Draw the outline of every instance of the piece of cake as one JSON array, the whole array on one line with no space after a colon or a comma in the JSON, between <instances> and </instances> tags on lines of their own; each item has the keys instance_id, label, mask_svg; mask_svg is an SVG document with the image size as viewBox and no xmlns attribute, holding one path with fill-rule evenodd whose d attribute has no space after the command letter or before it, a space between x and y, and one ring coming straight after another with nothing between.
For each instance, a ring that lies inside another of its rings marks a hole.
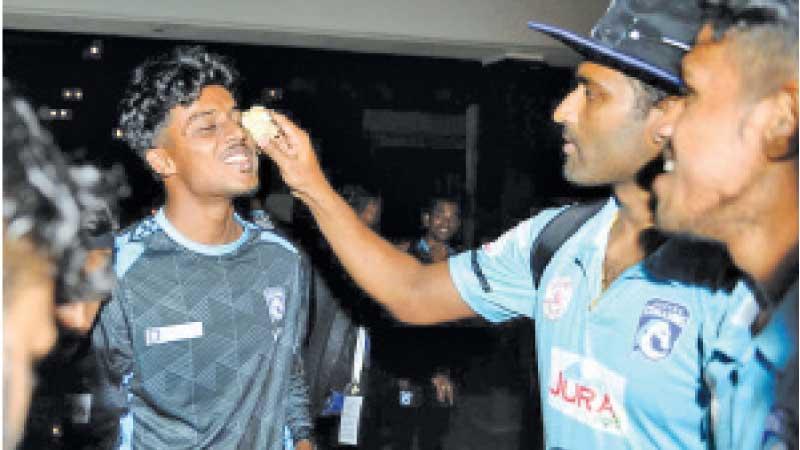
<instances>
[{"instance_id":1,"label":"piece of cake","mask_svg":"<svg viewBox=\"0 0 800 450\"><path fill-rule=\"evenodd\" d=\"M242 113L242 125L249 132L256 142L262 143L270 139L280 136L280 129L271 117L269 110L262 106L256 105Z\"/></svg>"}]
</instances>

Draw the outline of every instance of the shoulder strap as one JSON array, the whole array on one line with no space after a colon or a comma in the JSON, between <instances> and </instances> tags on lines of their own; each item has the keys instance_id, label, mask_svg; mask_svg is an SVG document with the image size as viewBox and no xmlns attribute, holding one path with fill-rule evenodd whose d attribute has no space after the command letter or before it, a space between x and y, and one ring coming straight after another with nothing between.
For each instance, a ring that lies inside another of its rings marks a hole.
<instances>
[{"instance_id":1,"label":"shoulder strap","mask_svg":"<svg viewBox=\"0 0 800 450\"><path fill-rule=\"evenodd\" d=\"M532 245L530 259L531 270L534 288L538 288L544 270L547 266L555 253L576 231L602 208L607 200L602 200L589 203L578 203L570 205L554 217L541 231Z\"/></svg>"}]
</instances>

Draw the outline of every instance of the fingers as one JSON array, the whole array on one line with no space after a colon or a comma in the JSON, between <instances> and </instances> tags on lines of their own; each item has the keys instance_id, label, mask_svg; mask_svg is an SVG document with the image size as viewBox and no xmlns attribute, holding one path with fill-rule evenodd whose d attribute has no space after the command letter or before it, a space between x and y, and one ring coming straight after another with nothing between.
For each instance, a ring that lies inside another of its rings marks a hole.
<instances>
[{"instance_id":1,"label":"fingers","mask_svg":"<svg viewBox=\"0 0 800 450\"><path fill-rule=\"evenodd\" d=\"M273 119L280 129L280 135L274 141L285 154L291 157L296 155L300 150L306 150L302 147L310 147L310 141L307 134L284 115L276 111L272 111L271 114Z\"/></svg>"}]
</instances>

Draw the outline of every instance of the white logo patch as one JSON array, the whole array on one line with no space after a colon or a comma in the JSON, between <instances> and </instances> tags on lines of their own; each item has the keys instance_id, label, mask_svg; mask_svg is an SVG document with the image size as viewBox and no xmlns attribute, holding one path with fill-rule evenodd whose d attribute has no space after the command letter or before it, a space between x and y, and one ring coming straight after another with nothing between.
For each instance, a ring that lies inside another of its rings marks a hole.
<instances>
[{"instance_id":1,"label":"white logo patch","mask_svg":"<svg viewBox=\"0 0 800 450\"><path fill-rule=\"evenodd\" d=\"M542 304L543 310L545 317L551 320L555 320L561 317L565 312L570 304L573 292L573 285L572 280L568 277L556 277L548 283L545 291L545 295Z\"/></svg>"},{"instance_id":2,"label":"white logo patch","mask_svg":"<svg viewBox=\"0 0 800 450\"><path fill-rule=\"evenodd\" d=\"M280 287L268 287L263 292L267 307L268 313L273 329L272 333L274 341L277 341L282 332L282 327L280 323L284 317L286 305L286 293L284 288Z\"/></svg>"},{"instance_id":3,"label":"white logo patch","mask_svg":"<svg viewBox=\"0 0 800 450\"><path fill-rule=\"evenodd\" d=\"M270 287L265 289L263 293L267 306L269 317L272 322L277 322L283 319L285 312L285 302L286 296L284 288L274 288Z\"/></svg>"},{"instance_id":4,"label":"white logo patch","mask_svg":"<svg viewBox=\"0 0 800 450\"><path fill-rule=\"evenodd\" d=\"M162 327L150 327L145 330L145 345L148 346L201 337L203 334L203 322L190 322L187 323Z\"/></svg>"},{"instance_id":5,"label":"white logo patch","mask_svg":"<svg viewBox=\"0 0 800 450\"><path fill-rule=\"evenodd\" d=\"M626 379L592 359L555 347L551 351L551 363L549 384L546 391L549 406L574 419L595 429L623 437L629 428L623 402L626 388Z\"/></svg>"}]
</instances>

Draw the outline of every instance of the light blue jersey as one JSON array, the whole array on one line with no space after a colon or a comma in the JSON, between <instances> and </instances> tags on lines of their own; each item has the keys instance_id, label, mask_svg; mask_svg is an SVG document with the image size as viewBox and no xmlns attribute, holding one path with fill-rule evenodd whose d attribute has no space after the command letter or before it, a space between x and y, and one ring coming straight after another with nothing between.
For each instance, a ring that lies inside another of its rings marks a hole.
<instances>
[{"instance_id":1,"label":"light blue jersey","mask_svg":"<svg viewBox=\"0 0 800 450\"><path fill-rule=\"evenodd\" d=\"M653 277L651 268L668 261L695 276L705 261L684 251L676 251L669 240L645 260L629 268L602 292L603 263L609 231L616 217L618 206L613 198L557 250L543 274L539 289L534 291L530 265L530 247L544 226L560 211L548 210L514 228L480 250L460 254L450 259L450 274L462 298L479 314L495 323L523 315L534 319L546 449L698 449L711 447L712 405L716 403L708 369L723 377L750 344L749 326L758 309L752 294L742 283L731 292ZM683 257L672 263L676 253Z\"/></svg>"}]
</instances>

